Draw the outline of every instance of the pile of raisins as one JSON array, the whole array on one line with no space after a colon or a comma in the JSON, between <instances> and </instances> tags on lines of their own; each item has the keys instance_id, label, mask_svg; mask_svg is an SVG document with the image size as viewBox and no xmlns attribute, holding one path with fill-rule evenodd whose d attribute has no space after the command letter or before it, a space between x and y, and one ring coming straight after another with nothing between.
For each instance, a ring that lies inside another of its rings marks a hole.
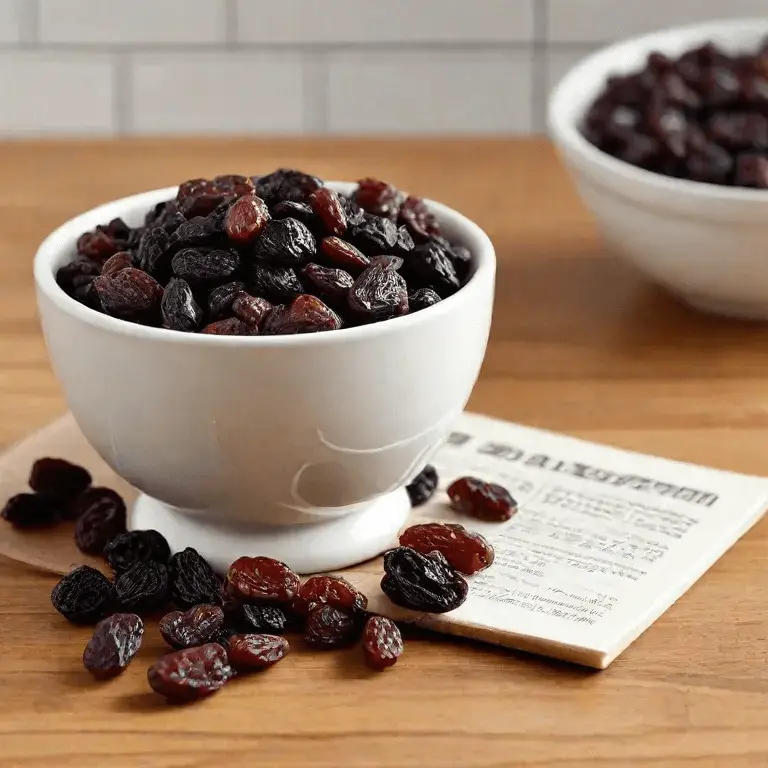
<instances>
[{"instance_id":1,"label":"pile of raisins","mask_svg":"<svg viewBox=\"0 0 768 768\"><path fill-rule=\"evenodd\" d=\"M192 179L180 185L176 198L160 204L147 213L144 224L133 229L119 218L82 235L77 242L77 258L57 270L58 285L75 299L93 309L124 320L179 331L221 335L275 335L318 332L377 322L425 309L458 291L469 275L471 256L465 247L448 241L422 199L405 195L388 183L369 178L360 180L352 196L339 195L315 177L295 170L281 169L262 177L221 176L210 179Z\"/></svg>"},{"instance_id":2,"label":"pile of raisins","mask_svg":"<svg viewBox=\"0 0 768 768\"><path fill-rule=\"evenodd\" d=\"M603 90L587 112L582 128L585 137L601 150L633 165L664 175L713 184L768 189L768 44L766 40L755 53L728 55L711 42L672 58L654 51L640 71L609 78Z\"/></svg>"}]
</instances>

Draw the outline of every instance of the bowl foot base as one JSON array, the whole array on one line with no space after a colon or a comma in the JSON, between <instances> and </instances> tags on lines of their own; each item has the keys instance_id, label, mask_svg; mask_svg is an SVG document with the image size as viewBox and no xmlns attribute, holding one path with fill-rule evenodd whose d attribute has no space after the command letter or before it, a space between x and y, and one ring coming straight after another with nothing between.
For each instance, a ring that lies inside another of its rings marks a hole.
<instances>
[{"instance_id":1,"label":"bowl foot base","mask_svg":"<svg viewBox=\"0 0 768 768\"><path fill-rule=\"evenodd\" d=\"M702 312L743 320L762 321L768 320L768 305L764 302L742 302L734 300L725 300L699 295L681 294L682 300L691 307Z\"/></svg>"},{"instance_id":2,"label":"bowl foot base","mask_svg":"<svg viewBox=\"0 0 768 768\"><path fill-rule=\"evenodd\" d=\"M137 500L129 516L128 530L154 529L163 534L174 552L191 546L203 555L217 572L224 574L232 561L241 556L269 556L282 561L301 574L341 569L375 557L396 544L398 531L405 523L410 512L410 503L406 491L402 489L378 499L360 511L316 523L291 526L241 525L203 520L193 514L183 512L143 494Z\"/></svg>"}]
</instances>

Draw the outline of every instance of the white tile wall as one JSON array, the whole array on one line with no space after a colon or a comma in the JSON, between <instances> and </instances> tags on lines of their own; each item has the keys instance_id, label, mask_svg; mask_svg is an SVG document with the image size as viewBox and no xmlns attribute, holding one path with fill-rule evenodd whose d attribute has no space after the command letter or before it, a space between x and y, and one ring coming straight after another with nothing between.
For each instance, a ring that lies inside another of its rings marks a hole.
<instances>
[{"instance_id":1,"label":"white tile wall","mask_svg":"<svg viewBox=\"0 0 768 768\"><path fill-rule=\"evenodd\" d=\"M767 0L417 0L0 0L0 135L73 134L138 134L454 133L519 133L543 131L547 92L571 64L603 42L665 26L720 17L768 15Z\"/></svg>"}]
</instances>

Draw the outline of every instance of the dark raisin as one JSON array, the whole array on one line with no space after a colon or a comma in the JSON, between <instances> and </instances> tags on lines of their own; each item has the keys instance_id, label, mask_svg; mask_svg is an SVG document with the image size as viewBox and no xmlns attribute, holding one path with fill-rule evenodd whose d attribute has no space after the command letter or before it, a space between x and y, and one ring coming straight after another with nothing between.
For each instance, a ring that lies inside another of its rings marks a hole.
<instances>
[{"instance_id":1,"label":"dark raisin","mask_svg":"<svg viewBox=\"0 0 768 768\"><path fill-rule=\"evenodd\" d=\"M399 536L399 545L409 547L425 555L435 551L440 552L453 568L465 574L472 574L487 568L493 563L495 555L493 547L483 536L478 533L467 531L462 525L443 523L427 523L411 526Z\"/></svg>"},{"instance_id":2,"label":"dark raisin","mask_svg":"<svg viewBox=\"0 0 768 768\"><path fill-rule=\"evenodd\" d=\"M275 307L266 318L263 328L263 334L274 335L297 334L337 330L342 327L342 320L333 310L317 297L307 294L302 294L295 299L289 307L281 306Z\"/></svg>"},{"instance_id":3,"label":"dark raisin","mask_svg":"<svg viewBox=\"0 0 768 768\"><path fill-rule=\"evenodd\" d=\"M157 281L144 271L134 268L126 268L111 276L100 276L94 280L93 286L98 295L105 313L124 319L137 319L154 314L159 311L164 289Z\"/></svg>"},{"instance_id":4,"label":"dark raisin","mask_svg":"<svg viewBox=\"0 0 768 768\"><path fill-rule=\"evenodd\" d=\"M328 649L348 644L354 641L358 627L353 617L349 614L330 605L320 605L312 610L308 616L305 628L305 641L312 646L323 649Z\"/></svg>"},{"instance_id":5,"label":"dark raisin","mask_svg":"<svg viewBox=\"0 0 768 768\"><path fill-rule=\"evenodd\" d=\"M237 634L229 638L227 651L230 663L236 668L249 669L262 669L273 665L285 657L291 649L288 642L283 636L266 634Z\"/></svg>"},{"instance_id":6,"label":"dark raisin","mask_svg":"<svg viewBox=\"0 0 768 768\"><path fill-rule=\"evenodd\" d=\"M165 288L161 304L163 327L171 330L184 331L194 331L200 324L203 314L202 310L195 300L191 287L183 278L171 278Z\"/></svg>"},{"instance_id":7,"label":"dark raisin","mask_svg":"<svg viewBox=\"0 0 768 768\"><path fill-rule=\"evenodd\" d=\"M269 212L266 205L262 199L252 194L239 198L229 209L224 220L224 231L229 240L239 245L245 245L253 242L262 232L266 226L269 219Z\"/></svg>"},{"instance_id":8,"label":"dark raisin","mask_svg":"<svg viewBox=\"0 0 768 768\"><path fill-rule=\"evenodd\" d=\"M257 328L251 328L238 318L233 317L216 321L204 327L200 332L204 334L219 335L240 335L238 336L252 335L257 332Z\"/></svg>"},{"instance_id":9,"label":"dark raisin","mask_svg":"<svg viewBox=\"0 0 768 768\"><path fill-rule=\"evenodd\" d=\"M305 203L299 203L288 201L284 201L275 205L271 210L272 219L281 219L292 218L299 221L312 231L316 230L318 223L317 218L309 205Z\"/></svg>"},{"instance_id":10,"label":"dark raisin","mask_svg":"<svg viewBox=\"0 0 768 768\"><path fill-rule=\"evenodd\" d=\"M401 633L396 624L388 618L377 616L372 616L367 620L363 633L363 651L366 662L374 669L380 670L394 665L402 654L404 647Z\"/></svg>"},{"instance_id":11,"label":"dark raisin","mask_svg":"<svg viewBox=\"0 0 768 768\"><path fill-rule=\"evenodd\" d=\"M315 608L321 605L329 605L349 613L365 610L368 604L367 597L343 577L321 575L311 577L302 583L292 604L293 609L298 615L307 616Z\"/></svg>"},{"instance_id":12,"label":"dark raisin","mask_svg":"<svg viewBox=\"0 0 768 768\"><path fill-rule=\"evenodd\" d=\"M228 662L227 652L223 647L215 643L209 643L199 647L184 649L162 656L148 671L148 682L154 691L174 701L188 701L201 698L214 693L224 686L233 674Z\"/></svg>"},{"instance_id":13,"label":"dark raisin","mask_svg":"<svg viewBox=\"0 0 768 768\"><path fill-rule=\"evenodd\" d=\"M411 235L416 239L422 241L427 239L431 236L441 234L439 226L436 219L422 199L417 197L408 196L399 209L398 220L399 224L406 226Z\"/></svg>"},{"instance_id":14,"label":"dark raisin","mask_svg":"<svg viewBox=\"0 0 768 768\"><path fill-rule=\"evenodd\" d=\"M218 604L222 602L221 586L219 581L209 564L195 549L189 547L171 556L169 563L171 586L171 596L175 604L183 609L199 604L209 603Z\"/></svg>"},{"instance_id":15,"label":"dark raisin","mask_svg":"<svg viewBox=\"0 0 768 768\"><path fill-rule=\"evenodd\" d=\"M452 263L460 280L466 278L470 269L472 257L469 249L461 245L455 243L451 243L442 237L433 237L432 241L441 247Z\"/></svg>"},{"instance_id":16,"label":"dark raisin","mask_svg":"<svg viewBox=\"0 0 768 768\"><path fill-rule=\"evenodd\" d=\"M86 280L90 283L93 279L99 275L101 270L98 264L88 259L83 258L79 258L57 269L56 278L58 284L68 295L74 295L76 288L83 284Z\"/></svg>"},{"instance_id":17,"label":"dark raisin","mask_svg":"<svg viewBox=\"0 0 768 768\"><path fill-rule=\"evenodd\" d=\"M734 164L732 157L726 150L713 143L709 143L702 151L690 153L685 162L685 169L688 177L692 180L708 183L726 184L733 170Z\"/></svg>"},{"instance_id":18,"label":"dark raisin","mask_svg":"<svg viewBox=\"0 0 768 768\"><path fill-rule=\"evenodd\" d=\"M459 607L466 599L468 592L468 584L460 574L443 560L427 556L407 547L399 547L384 554L384 576L381 583L382 590L393 603L413 610L434 613L442 613L451 611Z\"/></svg>"},{"instance_id":19,"label":"dark raisin","mask_svg":"<svg viewBox=\"0 0 768 768\"><path fill-rule=\"evenodd\" d=\"M232 305L238 294L245 289L245 284L238 281L234 281L217 287L212 290L208 297L208 311L211 319L218 319L225 315L230 314Z\"/></svg>"},{"instance_id":20,"label":"dark raisin","mask_svg":"<svg viewBox=\"0 0 768 768\"><path fill-rule=\"evenodd\" d=\"M206 217L197 216L182 223L176 230L170 240L170 248L172 252L187 248L194 248L211 245L221 238L223 221L214 216Z\"/></svg>"},{"instance_id":21,"label":"dark raisin","mask_svg":"<svg viewBox=\"0 0 768 768\"><path fill-rule=\"evenodd\" d=\"M393 249L392 254L403 257L413 250L415 246L413 239L406 227L400 226L397 231L397 240Z\"/></svg>"},{"instance_id":22,"label":"dark raisin","mask_svg":"<svg viewBox=\"0 0 768 768\"><path fill-rule=\"evenodd\" d=\"M411 253L405 258L402 271L409 284L413 287L430 287L444 299L459 289L460 283L453 264L442 247L434 242L428 242L415 247Z\"/></svg>"},{"instance_id":23,"label":"dark raisin","mask_svg":"<svg viewBox=\"0 0 768 768\"><path fill-rule=\"evenodd\" d=\"M140 268L164 281L170 273L170 266L171 254L169 250L170 238L166 230L161 227L153 227L146 230L140 241L137 253L137 261Z\"/></svg>"},{"instance_id":24,"label":"dark raisin","mask_svg":"<svg viewBox=\"0 0 768 768\"><path fill-rule=\"evenodd\" d=\"M0 512L0 516L16 528L21 529L27 529L51 526L58 522L59 512L59 505L52 499L39 494L21 493L10 497Z\"/></svg>"},{"instance_id":25,"label":"dark raisin","mask_svg":"<svg viewBox=\"0 0 768 768\"><path fill-rule=\"evenodd\" d=\"M399 235L398 228L391 220L382 218L366 213L361 224L349 227L347 234L347 240L365 254L371 256L391 253L397 244Z\"/></svg>"},{"instance_id":26,"label":"dark raisin","mask_svg":"<svg viewBox=\"0 0 768 768\"><path fill-rule=\"evenodd\" d=\"M245 604L240 607L239 611L238 622L250 632L273 634L280 634L288 628L290 623L288 616L283 608L277 605Z\"/></svg>"},{"instance_id":27,"label":"dark raisin","mask_svg":"<svg viewBox=\"0 0 768 768\"><path fill-rule=\"evenodd\" d=\"M425 309L442 301L440 297L432 288L420 288L409 295L409 311L412 313Z\"/></svg>"},{"instance_id":28,"label":"dark raisin","mask_svg":"<svg viewBox=\"0 0 768 768\"><path fill-rule=\"evenodd\" d=\"M164 640L172 647L178 649L199 646L212 640L222 627L224 620L224 613L221 607L211 604L203 604L192 607L185 612L175 611L167 614L160 619L159 630Z\"/></svg>"},{"instance_id":29,"label":"dark raisin","mask_svg":"<svg viewBox=\"0 0 768 768\"><path fill-rule=\"evenodd\" d=\"M225 625L216 632L210 641L221 645L224 649L228 649L230 638L238 634L239 630L235 627Z\"/></svg>"},{"instance_id":30,"label":"dark raisin","mask_svg":"<svg viewBox=\"0 0 768 768\"><path fill-rule=\"evenodd\" d=\"M354 275L360 275L370 263L370 259L359 250L349 243L336 237L327 237L322 240L320 244L320 251L326 261L330 263L333 267L340 268Z\"/></svg>"},{"instance_id":31,"label":"dark raisin","mask_svg":"<svg viewBox=\"0 0 768 768\"><path fill-rule=\"evenodd\" d=\"M438 474L434 466L430 465L426 465L423 469L412 481L406 488L412 507L420 506L427 502L434 494L439 482Z\"/></svg>"},{"instance_id":32,"label":"dark raisin","mask_svg":"<svg viewBox=\"0 0 768 768\"><path fill-rule=\"evenodd\" d=\"M170 557L170 548L164 536L158 532L151 530L137 530L121 534L110 540L104 550L104 555L108 563L115 573L119 574L128 570L136 564L151 561L166 564Z\"/></svg>"},{"instance_id":33,"label":"dark raisin","mask_svg":"<svg viewBox=\"0 0 768 768\"><path fill-rule=\"evenodd\" d=\"M342 270L310 263L303 268L300 273L301 280L309 292L319 297L330 304L337 304L345 299L354 282L353 278L349 273Z\"/></svg>"},{"instance_id":34,"label":"dark raisin","mask_svg":"<svg viewBox=\"0 0 768 768\"><path fill-rule=\"evenodd\" d=\"M282 201L305 202L311 193L323 186L322 180L296 170L282 168L270 174L260 177L255 183L256 194L267 202L270 207Z\"/></svg>"},{"instance_id":35,"label":"dark raisin","mask_svg":"<svg viewBox=\"0 0 768 768\"><path fill-rule=\"evenodd\" d=\"M341 236L345 233L347 226L346 216L336 192L327 187L322 187L314 192L309 196L308 201L313 211L320 219L327 234L334 236Z\"/></svg>"},{"instance_id":36,"label":"dark raisin","mask_svg":"<svg viewBox=\"0 0 768 768\"><path fill-rule=\"evenodd\" d=\"M460 512L484 521L505 521L511 518L518 510L517 502L505 488L497 484L486 482L474 477L465 476L457 479L448 487L447 492L454 508Z\"/></svg>"},{"instance_id":37,"label":"dark raisin","mask_svg":"<svg viewBox=\"0 0 768 768\"><path fill-rule=\"evenodd\" d=\"M93 634L86 646L83 655L83 665L95 678L101 680L115 677L125 670L140 648L144 632L144 626L140 617L131 613L116 613L98 623Z\"/></svg>"},{"instance_id":38,"label":"dark raisin","mask_svg":"<svg viewBox=\"0 0 768 768\"><path fill-rule=\"evenodd\" d=\"M735 183L740 186L763 189L768 188L768 157L763 155L747 153L743 153L737 156L735 171Z\"/></svg>"},{"instance_id":39,"label":"dark raisin","mask_svg":"<svg viewBox=\"0 0 768 768\"><path fill-rule=\"evenodd\" d=\"M232 304L232 312L251 329L257 329L263 326L265 320L269 313L273 308L272 304L264 298L251 296L243 291L240 291Z\"/></svg>"},{"instance_id":40,"label":"dark raisin","mask_svg":"<svg viewBox=\"0 0 768 768\"><path fill-rule=\"evenodd\" d=\"M351 196L340 194L339 197L340 204L346 216L348 226L359 225L364 219L366 213Z\"/></svg>"},{"instance_id":41,"label":"dark raisin","mask_svg":"<svg viewBox=\"0 0 768 768\"><path fill-rule=\"evenodd\" d=\"M290 603L297 594L300 583L299 576L284 563L269 557L240 557L231 564L226 577L227 590L230 595L245 601L257 600L278 603Z\"/></svg>"},{"instance_id":42,"label":"dark raisin","mask_svg":"<svg viewBox=\"0 0 768 768\"><path fill-rule=\"evenodd\" d=\"M377 322L408 313L408 300L407 287L404 279L397 271L392 261L386 257L377 257L371 264L357 279L348 293L348 304L358 322Z\"/></svg>"},{"instance_id":43,"label":"dark raisin","mask_svg":"<svg viewBox=\"0 0 768 768\"><path fill-rule=\"evenodd\" d=\"M197 248L185 248L174 255L172 262L172 269L175 275L195 284L202 284L227 280L233 276L240 266L240 258L236 251L227 249Z\"/></svg>"},{"instance_id":44,"label":"dark raisin","mask_svg":"<svg viewBox=\"0 0 768 768\"><path fill-rule=\"evenodd\" d=\"M79 496L72 506L72 516L77 520L75 528L75 541L79 549L86 554L101 555L109 541L126 530L126 507L122 498L113 490L100 487L92 487Z\"/></svg>"},{"instance_id":45,"label":"dark raisin","mask_svg":"<svg viewBox=\"0 0 768 768\"><path fill-rule=\"evenodd\" d=\"M101 270L101 274L105 276L111 276L125 268L135 266L132 257L129 253L121 251L110 257L104 264Z\"/></svg>"},{"instance_id":46,"label":"dark raisin","mask_svg":"<svg viewBox=\"0 0 768 768\"><path fill-rule=\"evenodd\" d=\"M250 268L248 289L251 294L265 298L275 304L291 300L303 292L303 288L295 272L289 267L268 265L257 263Z\"/></svg>"},{"instance_id":47,"label":"dark raisin","mask_svg":"<svg viewBox=\"0 0 768 768\"><path fill-rule=\"evenodd\" d=\"M255 244L254 252L257 257L268 261L291 266L300 264L314 257L316 250L316 244L311 232L305 225L293 218L269 221Z\"/></svg>"},{"instance_id":48,"label":"dark raisin","mask_svg":"<svg viewBox=\"0 0 768 768\"><path fill-rule=\"evenodd\" d=\"M138 563L117 577L114 585L117 602L123 610L139 613L145 613L152 612L161 608L166 604L169 594L168 572L164 564L151 561Z\"/></svg>"},{"instance_id":49,"label":"dark raisin","mask_svg":"<svg viewBox=\"0 0 768 768\"><path fill-rule=\"evenodd\" d=\"M77 253L99 264L103 263L112 255L120 250L120 246L114 237L104 231L97 229L96 231L83 233L78 239L76 245Z\"/></svg>"},{"instance_id":50,"label":"dark raisin","mask_svg":"<svg viewBox=\"0 0 768 768\"><path fill-rule=\"evenodd\" d=\"M63 459L46 457L35 461L30 472L29 481L30 488L40 494L62 502L68 504L89 487L92 481L90 473L84 468Z\"/></svg>"},{"instance_id":51,"label":"dark raisin","mask_svg":"<svg viewBox=\"0 0 768 768\"><path fill-rule=\"evenodd\" d=\"M110 613L114 604L114 593L112 585L106 577L97 569L83 565L75 569L61 579L54 588L51 594L51 600L55 609L71 622L78 624L89 624L96 623Z\"/></svg>"},{"instance_id":52,"label":"dark raisin","mask_svg":"<svg viewBox=\"0 0 768 768\"><path fill-rule=\"evenodd\" d=\"M365 210L378 217L384 217L392 220L396 219L403 201L403 196L394 186L373 178L360 179L354 195L355 202Z\"/></svg>"}]
</instances>

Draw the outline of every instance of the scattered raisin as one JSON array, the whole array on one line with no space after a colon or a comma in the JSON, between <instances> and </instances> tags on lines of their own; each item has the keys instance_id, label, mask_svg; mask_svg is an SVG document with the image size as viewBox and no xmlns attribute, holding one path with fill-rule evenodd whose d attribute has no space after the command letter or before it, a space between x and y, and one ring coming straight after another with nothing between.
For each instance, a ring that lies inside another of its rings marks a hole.
<instances>
[{"instance_id":1,"label":"scattered raisin","mask_svg":"<svg viewBox=\"0 0 768 768\"><path fill-rule=\"evenodd\" d=\"M159 563L166 564L170 557L170 548L164 536L155 530L138 530L120 534L108 542L104 550L104 555L108 563L116 574L122 573L139 563L154 561Z\"/></svg>"},{"instance_id":2,"label":"scattered raisin","mask_svg":"<svg viewBox=\"0 0 768 768\"><path fill-rule=\"evenodd\" d=\"M354 275L360 275L370 263L370 259L359 250L349 243L337 237L325 237L320 244L320 251L327 261L333 266L344 270Z\"/></svg>"},{"instance_id":3,"label":"scattered raisin","mask_svg":"<svg viewBox=\"0 0 768 768\"><path fill-rule=\"evenodd\" d=\"M441 297L431 288L420 288L409 295L409 311L412 313L425 309L438 303L441 301Z\"/></svg>"},{"instance_id":4,"label":"scattered raisin","mask_svg":"<svg viewBox=\"0 0 768 768\"><path fill-rule=\"evenodd\" d=\"M275 307L266 318L263 328L263 333L274 335L311 333L340 329L342 325L342 320L333 310L317 297L307 294L303 294L296 297L289 307L281 306Z\"/></svg>"},{"instance_id":5,"label":"scattered raisin","mask_svg":"<svg viewBox=\"0 0 768 768\"><path fill-rule=\"evenodd\" d=\"M144 632L144 626L140 617L131 613L116 613L98 623L83 652L83 666L97 679L102 680L114 677L123 672L139 650Z\"/></svg>"},{"instance_id":6,"label":"scattered raisin","mask_svg":"<svg viewBox=\"0 0 768 768\"><path fill-rule=\"evenodd\" d=\"M218 605L206 604L194 606L185 612L175 611L167 614L160 619L159 627L160 633L167 644L178 649L199 646L212 640L222 627L224 620L224 612Z\"/></svg>"},{"instance_id":7,"label":"scattered raisin","mask_svg":"<svg viewBox=\"0 0 768 768\"><path fill-rule=\"evenodd\" d=\"M195 300L191 287L183 278L172 278L166 286L161 303L163 326L168 329L180 331L193 331L199 326L203 315L202 310Z\"/></svg>"},{"instance_id":8,"label":"scattered raisin","mask_svg":"<svg viewBox=\"0 0 768 768\"><path fill-rule=\"evenodd\" d=\"M222 335L252 335L257 329L251 328L239 319L234 317L215 321L206 326L202 329L201 333L205 334Z\"/></svg>"},{"instance_id":9,"label":"scattered raisin","mask_svg":"<svg viewBox=\"0 0 768 768\"><path fill-rule=\"evenodd\" d=\"M355 281L350 274L342 270L310 263L301 270L300 276L308 291L316 295L324 301L335 304L343 301Z\"/></svg>"},{"instance_id":10,"label":"scattered raisin","mask_svg":"<svg viewBox=\"0 0 768 768\"><path fill-rule=\"evenodd\" d=\"M238 623L250 632L273 634L279 634L285 631L290 625L289 618L284 609L278 605L246 604L239 607Z\"/></svg>"},{"instance_id":11,"label":"scattered raisin","mask_svg":"<svg viewBox=\"0 0 768 768\"><path fill-rule=\"evenodd\" d=\"M259 600L276 603L290 603L298 592L300 581L299 576L284 563L269 557L245 557L237 558L230 566L226 579L228 594L245 601Z\"/></svg>"},{"instance_id":12,"label":"scattered raisin","mask_svg":"<svg viewBox=\"0 0 768 768\"><path fill-rule=\"evenodd\" d=\"M299 615L306 616L315 608L321 605L329 605L349 613L365 610L368 604L366 596L344 578L336 576L319 575L308 578L300 587L292 605L293 610Z\"/></svg>"},{"instance_id":13,"label":"scattered raisin","mask_svg":"<svg viewBox=\"0 0 768 768\"><path fill-rule=\"evenodd\" d=\"M360 180L354 195L355 202L366 211L378 217L384 217L393 220L397 218L404 196L393 186L377 179L366 178Z\"/></svg>"},{"instance_id":14,"label":"scattered raisin","mask_svg":"<svg viewBox=\"0 0 768 768\"><path fill-rule=\"evenodd\" d=\"M262 327L266 318L274 306L264 298L252 296L241 290L237 295L231 306L232 312L251 329L258 329Z\"/></svg>"},{"instance_id":15,"label":"scattered raisin","mask_svg":"<svg viewBox=\"0 0 768 768\"><path fill-rule=\"evenodd\" d=\"M494 561L495 553L491 544L479 533L467 531L462 525L445 523L425 523L409 527L399 537L399 545L412 548L425 556L435 551L440 552L452 567L464 574L470 575L489 567Z\"/></svg>"},{"instance_id":16,"label":"scattered raisin","mask_svg":"<svg viewBox=\"0 0 768 768\"><path fill-rule=\"evenodd\" d=\"M408 313L408 297L406 284L403 278L396 270L392 262L386 257L378 257L372 261L371 265L357 278L349 292L348 303L355 317L361 322L376 322Z\"/></svg>"},{"instance_id":17,"label":"scattered raisin","mask_svg":"<svg viewBox=\"0 0 768 768\"><path fill-rule=\"evenodd\" d=\"M21 529L30 529L51 526L58 522L59 508L55 501L39 494L21 493L10 497L0 512L0 516L16 528Z\"/></svg>"},{"instance_id":18,"label":"scattered raisin","mask_svg":"<svg viewBox=\"0 0 768 768\"><path fill-rule=\"evenodd\" d=\"M367 620L363 633L363 651L366 662L374 669L380 670L394 665L402 654L404 647L401 633L396 624L388 618L377 616L372 616Z\"/></svg>"},{"instance_id":19,"label":"scattered raisin","mask_svg":"<svg viewBox=\"0 0 768 768\"><path fill-rule=\"evenodd\" d=\"M447 493L452 502L452 506L458 511L484 521L499 522L508 520L518 511L517 502L505 488L497 484L486 482L474 477L461 477L453 482L447 489Z\"/></svg>"},{"instance_id":20,"label":"scattered raisin","mask_svg":"<svg viewBox=\"0 0 768 768\"><path fill-rule=\"evenodd\" d=\"M219 581L209 564L195 549L188 547L182 551L175 554L171 557L169 563L171 594L174 603L181 608L186 608L205 603L220 604L222 601L221 586Z\"/></svg>"},{"instance_id":21,"label":"scattered raisin","mask_svg":"<svg viewBox=\"0 0 768 768\"><path fill-rule=\"evenodd\" d=\"M167 603L169 592L169 582L167 569L164 564L152 561L146 561L137 563L126 571L118 575L114 584L115 593L119 605L123 610L139 613L149 613L161 608Z\"/></svg>"},{"instance_id":22,"label":"scattered raisin","mask_svg":"<svg viewBox=\"0 0 768 768\"><path fill-rule=\"evenodd\" d=\"M430 465L426 465L422 471L416 476L410 484L406 486L406 490L409 496L412 508L425 504L434 494L439 482L438 474L434 466Z\"/></svg>"},{"instance_id":23,"label":"scattered raisin","mask_svg":"<svg viewBox=\"0 0 768 768\"><path fill-rule=\"evenodd\" d=\"M357 626L353 617L349 614L330 605L319 605L310 612L305 627L305 641L312 646L324 649L328 649L344 645L354 641L357 630Z\"/></svg>"},{"instance_id":24,"label":"scattered raisin","mask_svg":"<svg viewBox=\"0 0 768 768\"><path fill-rule=\"evenodd\" d=\"M346 216L336 192L327 187L321 187L309 196L308 201L313 211L322 222L327 233L332 236L341 236L345 233L347 226Z\"/></svg>"},{"instance_id":25,"label":"scattered raisin","mask_svg":"<svg viewBox=\"0 0 768 768\"><path fill-rule=\"evenodd\" d=\"M291 649L288 642L283 636L266 634L236 634L228 639L228 655L230 663L236 668L255 669L265 668L273 665L285 657Z\"/></svg>"},{"instance_id":26,"label":"scattered raisin","mask_svg":"<svg viewBox=\"0 0 768 768\"><path fill-rule=\"evenodd\" d=\"M79 549L86 554L101 555L108 542L116 536L126 531L126 506L119 494L108 488L92 487L79 496L74 503L72 513L76 519L75 534L75 541Z\"/></svg>"},{"instance_id":27,"label":"scattered raisin","mask_svg":"<svg viewBox=\"0 0 768 768\"><path fill-rule=\"evenodd\" d=\"M216 692L232 677L233 673L228 661L227 653L223 647L215 643L209 643L198 647L184 649L162 656L148 671L148 682L153 690L169 699L179 701L188 701L201 698Z\"/></svg>"},{"instance_id":28,"label":"scattered raisin","mask_svg":"<svg viewBox=\"0 0 768 768\"><path fill-rule=\"evenodd\" d=\"M133 319L146 317L159 310L163 292L162 286L146 272L130 267L122 270L111 276L100 276L92 282L105 313L124 319Z\"/></svg>"},{"instance_id":29,"label":"scattered raisin","mask_svg":"<svg viewBox=\"0 0 768 768\"><path fill-rule=\"evenodd\" d=\"M55 609L71 622L78 624L94 624L110 613L114 604L114 593L112 585L106 577L99 570L82 564L61 579L54 588L51 594L51 600Z\"/></svg>"},{"instance_id":30,"label":"scattered raisin","mask_svg":"<svg viewBox=\"0 0 768 768\"><path fill-rule=\"evenodd\" d=\"M266 205L262 199L254 195L247 195L239 199L230 207L225 216L224 231L229 239L239 245L245 245L253 242L263 231L269 219L269 212Z\"/></svg>"}]
</instances>

